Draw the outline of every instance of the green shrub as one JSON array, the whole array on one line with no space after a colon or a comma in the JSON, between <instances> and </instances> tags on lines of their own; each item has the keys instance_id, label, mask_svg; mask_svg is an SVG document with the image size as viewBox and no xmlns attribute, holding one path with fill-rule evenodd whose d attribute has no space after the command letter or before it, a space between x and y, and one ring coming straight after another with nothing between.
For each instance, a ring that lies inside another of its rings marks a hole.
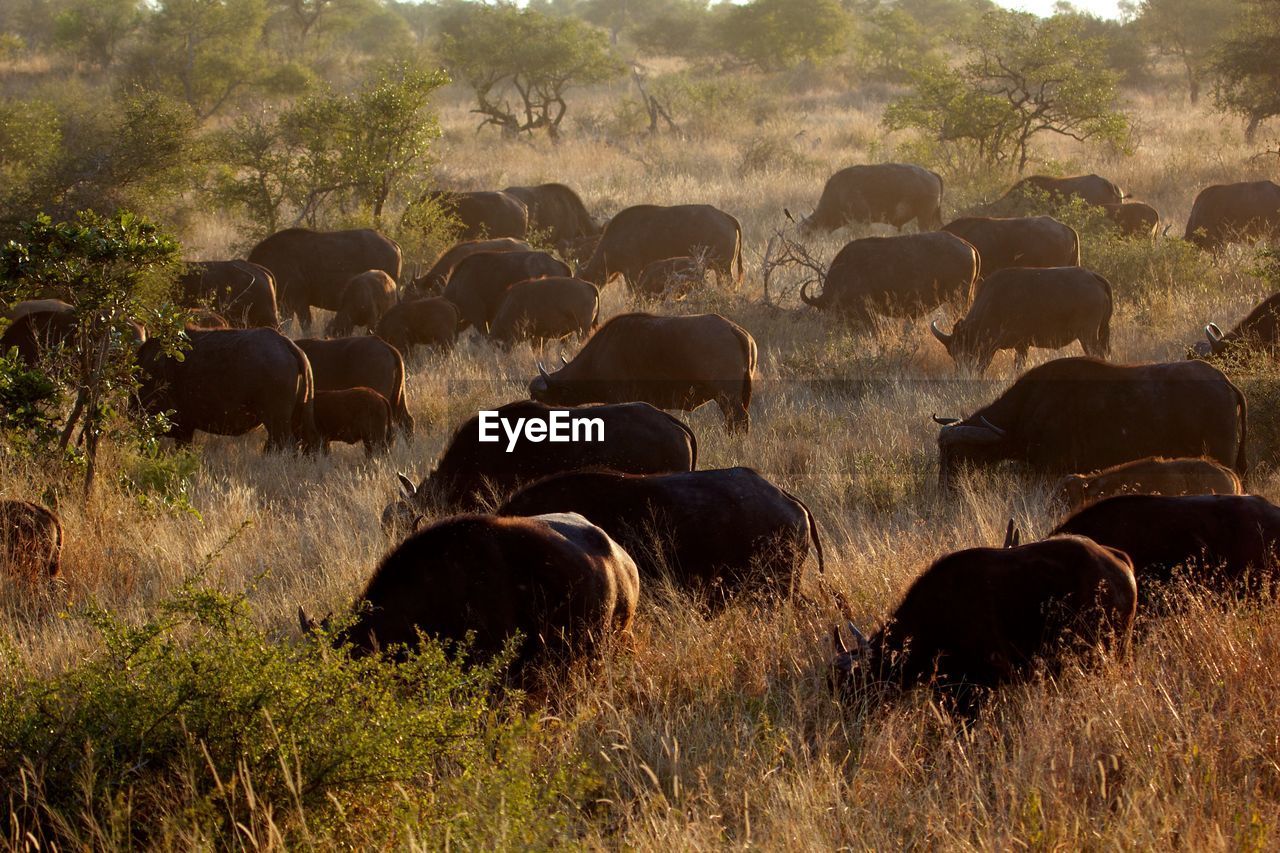
<instances>
[{"instance_id":1,"label":"green shrub","mask_svg":"<svg viewBox=\"0 0 1280 853\"><path fill-rule=\"evenodd\" d=\"M199 518L200 514L190 502L191 483L201 466L201 456L191 449L179 448L171 452L161 451L158 442L152 441L140 453L126 457L120 479L123 490L134 496L143 509L158 507L179 512L187 512Z\"/></svg>"}]
</instances>

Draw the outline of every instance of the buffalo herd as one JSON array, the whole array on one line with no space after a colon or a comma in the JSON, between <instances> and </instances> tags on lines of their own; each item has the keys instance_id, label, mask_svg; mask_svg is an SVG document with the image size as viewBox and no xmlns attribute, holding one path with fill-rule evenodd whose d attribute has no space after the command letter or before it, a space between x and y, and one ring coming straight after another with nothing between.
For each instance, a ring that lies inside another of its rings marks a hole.
<instances>
[{"instance_id":1,"label":"buffalo herd","mask_svg":"<svg viewBox=\"0 0 1280 853\"><path fill-rule=\"evenodd\" d=\"M326 451L330 442L361 444L372 455L416 434L406 394L406 365L417 346L442 353L467 331L500 345L584 339L575 356L531 377L527 398L478 414L459 425L432 470L416 483L401 473L399 495L382 512L383 527L399 542L383 559L347 616L318 623L299 611L302 627L358 654L403 655L424 634L455 642L480 661L514 647L512 680L530 689L553 686L545 674L629 639L639 597L662 580L713 607L739 594L799 596L806 560L825 570L818 523L804 502L751 468L698 469L698 441L691 427L673 414L714 402L736 441L748 432L759 353L753 334L720 314L623 313L601 323L601 290L617 277L636 298L679 296L703 286L708 272L732 288L743 280L743 230L736 217L708 205L632 205L599 225L570 187L555 183L491 191L426 193L456 222L461 238L421 274L405 274L400 246L372 229L325 232L296 227L268 236L243 259L189 263L176 291L193 313L184 354L169 352L138 326L139 408L166 416L172 438L189 442L196 431L237 436L263 426L269 451ZM1159 214L1098 175L1026 178L975 215L944 222L942 177L917 165L883 164L844 168L829 179L799 233L832 232L851 224L916 225L917 232L858 238L841 247L804 304L863 328L886 316L912 322L946 306L957 313L949 333L934 321L930 330L962 372L984 373L1000 349L1015 352L1016 382L967 417L937 417L939 494L949 497L971 470L1009 461L1028 474L1062 478L1053 494L1069 516L1044 540L1023 544L1011 525L1003 547L965 549L941 557L916 579L886 621L868 637L851 624L837 629L829 679L836 689L927 684L968 710L987 692L1107 648L1124 651L1140 608L1162 606L1174 585L1271 593L1280 508L1247 493L1248 406L1241 390L1204 358L1136 366L1108 363L1114 295L1110 281L1082 266L1079 234L1051 215L1028 215L1047 202L1092 205L1128 238L1156 239ZM1184 238L1207 251L1280 232L1280 186L1263 181L1207 187L1196 198ZM5 562L31 580L59 575L62 527L47 508L13 500L0 502ZM0 347L31 363L76 339L75 306L46 298L11 307ZM1276 350L1278 293L1226 333L1210 322L1194 356L1211 357L1237 345ZM334 312L324 338L289 339L282 330L291 317L309 332L312 307ZM1061 349L1078 341L1085 356L1058 358L1022 372L1029 348ZM560 429L598 433L598 440L570 443L521 442Z\"/></svg>"}]
</instances>

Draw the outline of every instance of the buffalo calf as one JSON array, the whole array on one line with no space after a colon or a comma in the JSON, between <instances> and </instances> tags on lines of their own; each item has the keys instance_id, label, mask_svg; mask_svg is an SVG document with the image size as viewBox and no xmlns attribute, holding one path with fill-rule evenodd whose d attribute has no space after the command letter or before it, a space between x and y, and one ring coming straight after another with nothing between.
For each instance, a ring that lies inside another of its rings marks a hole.
<instances>
[{"instance_id":1,"label":"buffalo calf","mask_svg":"<svg viewBox=\"0 0 1280 853\"><path fill-rule=\"evenodd\" d=\"M452 302L439 297L400 302L385 313L376 326L376 335L394 347L403 357L408 358L414 346L425 346L434 350L449 350L456 341L459 323L458 309Z\"/></svg>"},{"instance_id":2,"label":"buffalo calf","mask_svg":"<svg viewBox=\"0 0 1280 853\"><path fill-rule=\"evenodd\" d=\"M392 417L391 408L386 398L373 389L359 387L333 391L317 391L315 397L315 422L327 453L330 442L336 441L350 444L363 443L367 455L384 452L390 444Z\"/></svg>"},{"instance_id":3,"label":"buffalo calf","mask_svg":"<svg viewBox=\"0 0 1280 853\"><path fill-rule=\"evenodd\" d=\"M1071 474L1059 481L1056 491L1057 498L1073 511L1105 498L1121 494L1149 494L1172 495L1203 494L1242 494L1242 484L1234 471L1208 458L1168 458L1149 457L1088 474Z\"/></svg>"},{"instance_id":4,"label":"buffalo calf","mask_svg":"<svg viewBox=\"0 0 1280 853\"><path fill-rule=\"evenodd\" d=\"M547 340L557 340L576 334L585 335L596 325L599 309L599 293L595 285L580 279L564 277L545 277L516 283L509 288L489 329L489 335L494 340L509 345L525 338L541 344Z\"/></svg>"},{"instance_id":5,"label":"buffalo calf","mask_svg":"<svg viewBox=\"0 0 1280 853\"><path fill-rule=\"evenodd\" d=\"M684 256L653 261L644 267L632 289L639 295L657 297L669 292L679 297L705 284L706 270L705 264L696 258Z\"/></svg>"},{"instance_id":6,"label":"buffalo calf","mask_svg":"<svg viewBox=\"0 0 1280 853\"><path fill-rule=\"evenodd\" d=\"M397 288L395 280L383 270L369 270L352 277L343 287L338 308L327 329L327 336L332 337L349 336L356 326L373 330L380 318L397 303Z\"/></svg>"}]
</instances>

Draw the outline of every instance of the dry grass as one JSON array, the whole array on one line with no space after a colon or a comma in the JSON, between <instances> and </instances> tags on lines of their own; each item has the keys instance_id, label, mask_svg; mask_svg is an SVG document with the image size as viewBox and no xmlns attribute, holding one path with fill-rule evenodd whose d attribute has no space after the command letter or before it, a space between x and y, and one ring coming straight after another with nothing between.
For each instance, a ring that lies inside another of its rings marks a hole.
<instances>
[{"instance_id":1,"label":"dry grass","mask_svg":"<svg viewBox=\"0 0 1280 853\"><path fill-rule=\"evenodd\" d=\"M591 847L673 850L757 846L773 849L944 847L1274 849L1280 829L1280 614L1272 607L1198 607L1152 627L1128 659L1010 692L967 732L943 722L925 695L911 695L887 708L840 709L824 687L834 606L810 583L809 601L769 608L744 601L708 620L683 607L645 604L634 649L575 685L572 709L549 725L551 749L580 757L592 773L591 801L563 804L571 816L564 840ZM831 583L847 595L863 627L875 625L915 575L946 550L998 541L1011 514L1033 535L1056 523L1044 486L998 473L945 500L936 492L935 435L929 414L967 412L1011 381L1011 358L1000 356L987 381L960 381L924 322L854 334L794 304L762 306L758 261L785 208L807 213L834 168L871 159L890 159L908 139L880 132L877 103L843 91L786 96L759 125L744 118L713 133L611 142L579 130L557 147L476 136L462 99L444 106L441 181L462 189L559 179L576 187L597 216L634 203L708 202L734 213L744 224L748 275L739 292L712 292L672 307L678 311L719 310L752 331L760 345L761 371L750 437L727 437L710 407L692 414L704 468L748 463L807 500L822 525ZM30 665L52 672L89 652L93 635L75 607L88 600L138 619L214 550L210 584L250 591L257 619L287 636L297 603L319 612L345 607L388 546L376 524L398 472L425 473L455 425L478 410L522 397L540 354L465 341L449 357L421 357L410 367L409 400L420 427L416 441L374 461L345 446L320 461L260 456L261 436L199 439L202 466L189 497L201 516L145 509L115 489L103 488L86 507L64 499L66 587L51 598L0 595L0 623ZM1179 234L1199 186L1255 174L1237 127L1170 97L1134 97L1136 151L1129 157L1057 142L1041 152L1070 171L1098 171L1156 206ZM1120 295L1113 339L1117 360L1178 359L1207 319L1233 323L1265 293L1241 250L1204 267L1204 280L1159 280L1151 248L1131 247L1112 279ZM42 473L10 463L0 471L0 497L39 498L55 485ZM245 831L257 844L280 847L297 828L283 812ZM212 218L190 236L209 255L225 250L235 232ZM430 827L408 825L396 844L442 847ZM983 188L960 184L949 197L948 212L982 198ZM604 122L618 93L601 92L582 112ZM359 846L386 844L386 838L364 836L356 812L343 835ZM604 296L606 316L631 307L616 286ZM763 139L795 156L749 157ZM817 245L828 260L841 242L834 237ZM1274 478L1254 488L1280 498ZM520 843L497 834L494 847Z\"/></svg>"}]
</instances>

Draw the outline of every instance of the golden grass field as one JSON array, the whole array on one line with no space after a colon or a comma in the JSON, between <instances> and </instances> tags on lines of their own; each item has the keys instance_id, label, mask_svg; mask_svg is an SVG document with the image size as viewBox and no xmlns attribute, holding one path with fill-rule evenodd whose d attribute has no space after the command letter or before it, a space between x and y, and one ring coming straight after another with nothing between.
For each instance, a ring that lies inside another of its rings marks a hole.
<instances>
[{"instance_id":1,"label":"golden grass field","mask_svg":"<svg viewBox=\"0 0 1280 853\"><path fill-rule=\"evenodd\" d=\"M969 729L956 729L922 691L882 707L841 708L825 686L831 627L841 616L808 575L809 601L770 606L742 601L709 618L677 599L644 596L633 645L570 685L571 700L539 725L548 759L574 758L591 774L590 802L566 803L561 842L583 847L658 850L760 847L766 849L1275 849L1280 840L1280 613L1272 603L1220 606L1203 602L1148 627L1128 658L1003 693ZM790 293L777 305L763 304L760 264L767 240L786 223L781 211L809 212L827 175L842 165L910 156L911 138L882 132L878 98L822 87L775 97L777 108L759 122L740 114L681 138L596 135L617 97L603 89L572 110L564 143L502 141L489 131L477 134L461 93L444 92L437 173L442 184L465 190L555 180L574 186L597 217L635 203L710 202L742 219L747 274L739 290L710 290L661 311L720 311L752 332L760 347L760 368L749 436L727 436L713 405L688 415L700 441L700 468L750 465L806 501L821 525L830 583L846 595L863 630L873 629L916 575L948 550L998 543L1011 515L1030 537L1044 534L1059 520L1045 484L1004 471L973 480L952 497L938 494L934 413L966 414L1012 381L1012 354L999 355L985 382L961 381L925 322L851 331L806 308ZM190 501L200 515L143 508L106 478L86 506L69 496L58 505L66 530L63 587L51 596L0 596L0 629L36 671L54 671L93 652L95 635L77 609L88 600L138 620L217 549L204 580L226 590L248 590L254 616L286 642L297 641L296 605L318 613L346 608L390 545L377 524L399 472L424 475L457 424L477 411L523 397L538 358L554 361L560 348L498 350L468 336L449 356L418 355L407 386L418 437L369 462L359 448L338 445L328 458L263 457L261 432L238 439L201 436ZM1214 261L1160 246L1085 240L1084 265L1104 260L1117 295L1112 354L1119 362L1180 359L1208 320L1231 324L1269 292L1243 246ZM1266 176L1235 122L1171 96L1142 95L1125 103L1136 127L1132 155L1048 139L1038 154L1064 173L1099 172L1157 208L1179 236L1197 190L1210 183ZM453 842L409 820L392 833L353 810L343 831L300 826L302 815L264 811L235 843L247 847L323 846L441 848ZM945 172L947 219L997 192L1009 177ZM218 257L238 245L234 224L211 214L184 235L193 256ZM476 797L484 831L460 846L519 847L531 842L504 825L502 799ZM0 497L41 499L54 483L40 471L2 462ZM1266 431L1255 434L1253 491L1280 500L1280 484L1267 466ZM623 287L614 283L603 294L605 317L633 309ZM1255 423L1275 418L1272 398L1250 400ZM828 262L848 233L810 244ZM218 839L176 836L166 847L219 846ZM1033 364L1065 353L1033 351Z\"/></svg>"}]
</instances>

